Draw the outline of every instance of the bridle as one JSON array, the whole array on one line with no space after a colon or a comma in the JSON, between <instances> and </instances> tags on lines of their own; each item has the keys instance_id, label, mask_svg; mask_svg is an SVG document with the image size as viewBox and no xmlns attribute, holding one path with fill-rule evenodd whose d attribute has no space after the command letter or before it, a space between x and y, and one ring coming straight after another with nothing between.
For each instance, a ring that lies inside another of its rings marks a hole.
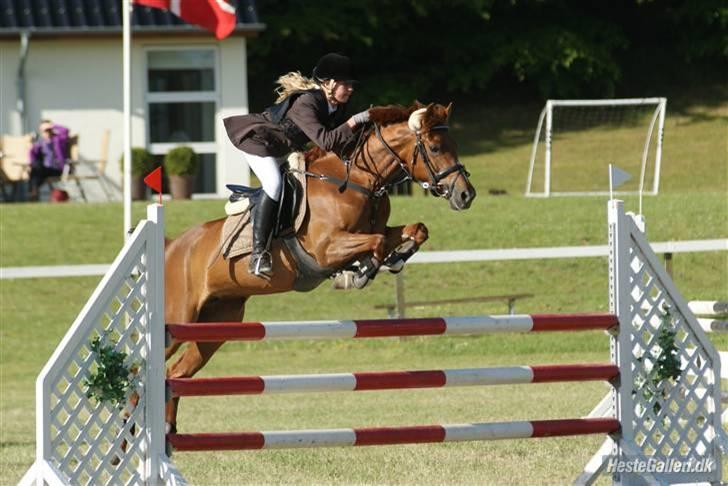
<instances>
[{"instance_id":1,"label":"bridle","mask_svg":"<svg viewBox=\"0 0 728 486\"><path fill-rule=\"evenodd\" d=\"M463 165L458 162L452 166L438 172L436 172L427 150L422 140L422 130L415 131L416 139L412 162L412 170L408 170L406 163L387 143L383 138L379 124L374 124L376 135L379 141L398 163L404 175L398 181L383 186L384 191L389 186L397 185L409 180L415 180L413 176L415 166L420 153L429 175L430 181L426 182L417 181L423 189L428 190L435 196L440 197L449 198L453 191L457 178L455 178L449 186L445 186L439 182L449 175L455 172L467 178L470 175ZM439 130L449 130L448 125L436 125L428 129L428 132Z\"/></svg>"}]
</instances>

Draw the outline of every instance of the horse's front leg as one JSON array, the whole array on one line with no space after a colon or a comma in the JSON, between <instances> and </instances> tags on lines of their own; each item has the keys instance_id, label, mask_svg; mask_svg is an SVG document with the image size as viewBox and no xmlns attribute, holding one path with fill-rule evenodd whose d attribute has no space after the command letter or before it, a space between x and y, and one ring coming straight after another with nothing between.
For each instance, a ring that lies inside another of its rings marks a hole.
<instances>
[{"instance_id":1,"label":"horse's front leg","mask_svg":"<svg viewBox=\"0 0 728 486\"><path fill-rule=\"evenodd\" d=\"M319 256L318 261L325 262L324 266L341 269L353 261L358 260L359 264L358 270L354 272L339 272L334 281L334 288L347 289L353 287L361 289L375 276L385 256L385 235L381 233L351 233L340 230L329 238L324 255Z\"/></svg>"},{"instance_id":2,"label":"horse's front leg","mask_svg":"<svg viewBox=\"0 0 728 486\"><path fill-rule=\"evenodd\" d=\"M392 273L398 273L403 267L405 263L420 247L428 238L428 228L421 222L404 226L390 227L386 227L385 234L385 258L382 264Z\"/></svg>"},{"instance_id":3,"label":"horse's front leg","mask_svg":"<svg viewBox=\"0 0 728 486\"><path fill-rule=\"evenodd\" d=\"M319 254L317 259L322 266L333 268L340 268L347 264L356 258L364 255L371 254L377 261L381 262L386 254L385 251L385 235L380 233L351 233L343 231L338 231L330 236L327 247L321 256Z\"/></svg>"}]
</instances>

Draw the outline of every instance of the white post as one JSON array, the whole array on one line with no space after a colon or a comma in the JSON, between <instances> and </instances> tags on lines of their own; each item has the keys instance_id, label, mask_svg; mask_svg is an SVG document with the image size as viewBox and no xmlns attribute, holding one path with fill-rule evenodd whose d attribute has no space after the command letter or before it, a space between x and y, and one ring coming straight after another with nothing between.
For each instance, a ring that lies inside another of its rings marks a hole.
<instances>
[{"instance_id":1,"label":"white post","mask_svg":"<svg viewBox=\"0 0 728 486\"><path fill-rule=\"evenodd\" d=\"M608 205L609 243L610 248L609 257L609 279L610 311L618 317L619 323L619 334L611 337L610 352L612 362L618 365L620 370L620 377L618 385L612 390L613 404L613 409L621 425L621 435L619 440L615 441L612 453L614 457L621 458L625 453L622 446L625 442L630 443L634 441L633 419L634 405L631 394L634 381L632 370L632 345L631 340L632 324L630 304L630 237L629 228L626 224L623 202L619 200L609 200Z\"/></svg>"},{"instance_id":2,"label":"white post","mask_svg":"<svg viewBox=\"0 0 728 486\"><path fill-rule=\"evenodd\" d=\"M525 195L529 196L533 194L532 189L533 177L535 166L535 161L537 154L537 149L543 124L544 119L547 111L548 103L541 112L539 118L534 139L531 155L529 171L527 181L527 185Z\"/></svg>"},{"instance_id":3,"label":"white post","mask_svg":"<svg viewBox=\"0 0 728 486\"><path fill-rule=\"evenodd\" d=\"M131 210L131 117L131 72L130 49L131 31L130 18L132 6L130 0L123 0L122 7L123 29L123 146L124 167L123 182L124 230L124 242L128 237L128 233L132 225Z\"/></svg>"},{"instance_id":4,"label":"white post","mask_svg":"<svg viewBox=\"0 0 728 486\"><path fill-rule=\"evenodd\" d=\"M658 194L661 168L661 159L664 131L664 125L666 109L666 98L660 98L660 109L658 126L657 145L656 147L655 176L653 184L653 194Z\"/></svg>"},{"instance_id":5,"label":"white post","mask_svg":"<svg viewBox=\"0 0 728 486\"><path fill-rule=\"evenodd\" d=\"M147 219L155 224L150 237L147 241L147 276L148 282L146 299L149 319L146 329L146 348L147 382L144 387L147 424L147 429L149 448L145 476L149 484L158 484L160 476L161 467L165 460L165 419L164 415L165 401L165 367L164 350L165 346L164 287L164 214L162 205L155 204L147 206Z\"/></svg>"},{"instance_id":6,"label":"white post","mask_svg":"<svg viewBox=\"0 0 728 486\"><path fill-rule=\"evenodd\" d=\"M552 126L553 104L551 100L548 100L546 107L546 121L545 144L545 169L544 192L545 197L549 197L551 190L551 159L552 137Z\"/></svg>"},{"instance_id":7,"label":"white post","mask_svg":"<svg viewBox=\"0 0 728 486\"><path fill-rule=\"evenodd\" d=\"M653 114L645 140L641 162L640 178L639 183L639 214L643 214L643 201L644 183L646 172L647 159L649 154L650 142L654 132L654 126L661 112L663 107L662 103L659 102ZM660 146L660 137L658 133L657 138L657 146ZM654 191L651 194L656 195ZM657 155L656 157L656 165L657 163ZM658 172L656 167L656 173ZM653 182L653 186L656 180Z\"/></svg>"}]
</instances>

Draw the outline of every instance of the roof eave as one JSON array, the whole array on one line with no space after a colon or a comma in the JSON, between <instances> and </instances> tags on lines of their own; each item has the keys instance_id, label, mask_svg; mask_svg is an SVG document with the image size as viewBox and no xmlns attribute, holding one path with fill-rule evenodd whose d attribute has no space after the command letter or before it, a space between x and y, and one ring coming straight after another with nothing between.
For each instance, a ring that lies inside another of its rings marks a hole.
<instances>
[{"instance_id":1,"label":"roof eave","mask_svg":"<svg viewBox=\"0 0 728 486\"><path fill-rule=\"evenodd\" d=\"M20 34L28 33L33 37L59 37L112 36L120 35L123 30L121 26L110 26L106 27L86 27L60 28L56 27L46 28L31 27L5 28L0 28L0 39L17 38ZM137 26L132 27L132 35L144 35L142 36L165 34L172 34L186 36L211 36L209 31L190 25L156 26ZM261 23L238 24L230 36L254 37L266 29L266 25Z\"/></svg>"}]
</instances>

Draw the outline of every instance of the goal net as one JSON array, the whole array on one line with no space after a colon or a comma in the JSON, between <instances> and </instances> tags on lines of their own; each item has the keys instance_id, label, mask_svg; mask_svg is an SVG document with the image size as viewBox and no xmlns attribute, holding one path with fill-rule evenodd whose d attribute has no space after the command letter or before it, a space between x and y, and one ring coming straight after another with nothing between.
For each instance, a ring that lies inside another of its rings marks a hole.
<instances>
[{"instance_id":1,"label":"goal net","mask_svg":"<svg viewBox=\"0 0 728 486\"><path fill-rule=\"evenodd\" d=\"M612 164L631 174L632 178L622 186L617 194L657 194L659 189L660 166L666 102L666 98L639 98L633 99L589 100L548 100L540 116L533 143L526 192L526 196L543 197L573 195L601 195L609 193L608 165Z\"/></svg>"}]
</instances>

